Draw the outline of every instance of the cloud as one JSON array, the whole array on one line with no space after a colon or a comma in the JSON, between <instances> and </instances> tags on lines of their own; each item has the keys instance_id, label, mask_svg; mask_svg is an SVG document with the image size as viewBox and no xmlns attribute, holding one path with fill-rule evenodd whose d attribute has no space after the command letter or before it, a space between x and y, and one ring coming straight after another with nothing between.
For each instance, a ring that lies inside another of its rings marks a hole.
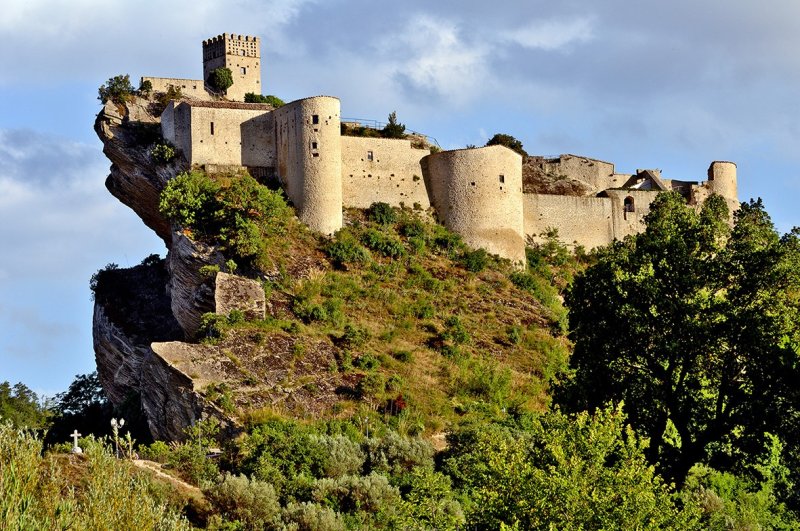
<instances>
[{"instance_id":1,"label":"cloud","mask_svg":"<svg viewBox=\"0 0 800 531\"><path fill-rule=\"evenodd\" d=\"M525 26L509 32L503 36L507 40L516 43L525 48L545 50L555 50L562 49L574 43L579 43L591 40L594 36L594 27L591 19L586 16L571 20L554 20L534 21Z\"/></svg>"},{"instance_id":2,"label":"cloud","mask_svg":"<svg viewBox=\"0 0 800 531\"><path fill-rule=\"evenodd\" d=\"M474 97L489 76L486 60L490 50L487 46L466 40L458 26L454 22L422 16L413 19L397 34L391 36L387 42L388 47L401 49L406 56L394 66L394 77L402 83L409 91L421 93L438 98L447 98L454 102L459 103Z\"/></svg>"}]
</instances>

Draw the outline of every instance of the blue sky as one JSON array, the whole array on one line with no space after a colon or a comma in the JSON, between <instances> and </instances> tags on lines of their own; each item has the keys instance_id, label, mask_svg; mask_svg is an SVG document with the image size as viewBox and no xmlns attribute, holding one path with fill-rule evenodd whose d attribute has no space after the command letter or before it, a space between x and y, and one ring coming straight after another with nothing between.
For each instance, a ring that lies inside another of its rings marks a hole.
<instances>
[{"instance_id":1,"label":"blue sky","mask_svg":"<svg viewBox=\"0 0 800 531\"><path fill-rule=\"evenodd\" d=\"M91 337L92 305L88 288L90 274L110 262L132 267L150 253L166 254L162 243L103 187L109 164L91 127L99 107L96 87L115 74L196 78L201 76L201 40L225 32L261 36L264 91L288 100L321 94L341 97L343 116L384 120L393 109L408 128L434 136L445 149L482 144L497 131L517 136L530 154L576 153L614 162L620 172L659 167L667 178L702 180L711 160L731 160L738 163L740 199L762 197L780 232L800 224L797 205L800 196L798 96L800 85L800 3L790 0L758 3L740 0L638 0L629 0L405 1L391 4L364 0L182 1L6 0L0 20L0 38L6 52L0 56L0 258L0 380L22 381L38 392L51 395L65 389L75 375L95 369Z\"/></svg>"}]
</instances>

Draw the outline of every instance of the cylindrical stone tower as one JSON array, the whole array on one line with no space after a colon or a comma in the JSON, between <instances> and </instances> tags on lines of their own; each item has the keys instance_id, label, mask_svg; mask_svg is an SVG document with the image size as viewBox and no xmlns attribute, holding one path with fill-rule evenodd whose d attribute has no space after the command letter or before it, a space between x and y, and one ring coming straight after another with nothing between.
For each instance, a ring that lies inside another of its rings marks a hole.
<instances>
[{"instance_id":1,"label":"cylindrical stone tower","mask_svg":"<svg viewBox=\"0 0 800 531\"><path fill-rule=\"evenodd\" d=\"M293 203L298 217L312 229L327 234L331 234L342 227L342 197L340 115L340 102L337 97L319 96L295 101L274 110L277 133L278 173L288 197Z\"/></svg>"},{"instance_id":2,"label":"cylindrical stone tower","mask_svg":"<svg viewBox=\"0 0 800 531\"><path fill-rule=\"evenodd\" d=\"M440 221L447 227L461 236L467 244L474 248L483 248L487 251L521 264L525 264L525 251L521 156L515 152L503 146L490 146L481 148L446 151L426 156L421 162L426 181L431 187L432 202Z\"/></svg>"},{"instance_id":3,"label":"cylindrical stone tower","mask_svg":"<svg viewBox=\"0 0 800 531\"><path fill-rule=\"evenodd\" d=\"M732 199L738 202L737 175L737 167L735 163L724 161L713 161L708 170L708 179L709 185L712 191L728 199Z\"/></svg>"}]
</instances>

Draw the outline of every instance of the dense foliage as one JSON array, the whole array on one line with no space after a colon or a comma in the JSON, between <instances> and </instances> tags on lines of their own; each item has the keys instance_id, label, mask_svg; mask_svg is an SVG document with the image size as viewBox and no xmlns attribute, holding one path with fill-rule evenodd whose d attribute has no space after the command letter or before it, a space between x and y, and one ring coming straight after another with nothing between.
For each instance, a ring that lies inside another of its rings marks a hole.
<instances>
[{"instance_id":1,"label":"dense foliage","mask_svg":"<svg viewBox=\"0 0 800 531\"><path fill-rule=\"evenodd\" d=\"M226 67L220 67L211 71L209 75L208 82L211 87L220 92L224 92L233 85L233 78L231 70Z\"/></svg>"},{"instance_id":2,"label":"dense foliage","mask_svg":"<svg viewBox=\"0 0 800 531\"><path fill-rule=\"evenodd\" d=\"M645 231L598 252L597 263L578 276L566 299L570 312L570 330L576 346L570 362L575 377L560 392L560 402L574 410L598 408L609 400L624 400L625 409L634 428L650 439L649 457L669 477L683 483L694 463L704 462L723 470L747 472L747 465L763 448L771 432L784 442L783 458L791 464L796 479L799 450L797 435L800 401L797 390L800 341L800 243L797 230L780 238L759 201L742 204L732 230L727 226L728 210L722 198L711 197L699 212L689 208L678 194L660 194L651 207Z\"/></svg>"},{"instance_id":3,"label":"dense foliage","mask_svg":"<svg viewBox=\"0 0 800 531\"><path fill-rule=\"evenodd\" d=\"M98 99L104 104L110 100L119 105L131 100L135 91L130 81L129 74L118 75L111 78L105 83L98 88Z\"/></svg>"},{"instance_id":4,"label":"dense foliage","mask_svg":"<svg viewBox=\"0 0 800 531\"><path fill-rule=\"evenodd\" d=\"M0 418L7 419L14 427L23 428L39 429L45 426L51 414L36 394L23 383L17 383L12 386L7 380L0 384Z\"/></svg>"},{"instance_id":5,"label":"dense foliage","mask_svg":"<svg viewBox=\"0 0 800 531\"><path fill-rule=\"evenodd\" d=\"M169 182L160 196L160 209L163 214L185 229L191 230L195 237L208 239L217 244L234 258L249 261L265 256L266 249L278 244L278 240L288 229L291 223L292 213L280 194L261 185L245 172L234 175L210 176L198 170L180 174Z\"/></svg>"},{"instance_id":6,"label":"dense foliage","mask_svg":"<svg viewBox=\"0 0 800 531\"><path fill-rule=\"evenodd\" d=\"M264 103L269 104L276 108L283 106L285 103L284 101L276 96L272 95L264 95L252 93L246 93L244 99L245 103Z\"/></svg>"},{"instance_id":7,"label":"dense foliage","mask_svg":"<svg viewBox=\"0 0 800 531\"><path fill-rule=\"evenodd\" d=\"M501 133L496 133L491 139L487 141L486 146L501 145L506 147L520 154L524 159L528 157L527 152L523 149L523 145L521 141L510 135Z\"/></svg>"}]
</instances>

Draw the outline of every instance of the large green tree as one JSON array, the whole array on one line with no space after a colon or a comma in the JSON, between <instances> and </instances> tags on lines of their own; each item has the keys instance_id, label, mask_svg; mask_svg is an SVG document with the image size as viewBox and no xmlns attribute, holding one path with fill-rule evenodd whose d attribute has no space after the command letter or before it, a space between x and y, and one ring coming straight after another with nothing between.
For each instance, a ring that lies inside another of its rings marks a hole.
<instances>
[{"instance_id":1,"label":"large green tree","mask_svg":"<svg viewBox=\"0 0 800 531\"><path fill-rule=\"evenodd\" d=\"M713 195L698 213L674 193L664 193L655 200L645 220L647 230L599 251L596 263L579 276L565 299L570 311L570 334L576 346L570 362L574 376L557 390L557 401L570 410L593 409L611 400L622 400L631 425L650 439L648 455L667 477L682 483L692 465L704 461L722 469L733 469L763 448L767 432L779 435L785 441L785 458L792 460L798 454L798 348L800 344L800 243L797 230L782 237L775 230L760 201L744 203L736 213L733 230L728 227L728 210L723 200Z\"/></svg>"}]
</instances>

